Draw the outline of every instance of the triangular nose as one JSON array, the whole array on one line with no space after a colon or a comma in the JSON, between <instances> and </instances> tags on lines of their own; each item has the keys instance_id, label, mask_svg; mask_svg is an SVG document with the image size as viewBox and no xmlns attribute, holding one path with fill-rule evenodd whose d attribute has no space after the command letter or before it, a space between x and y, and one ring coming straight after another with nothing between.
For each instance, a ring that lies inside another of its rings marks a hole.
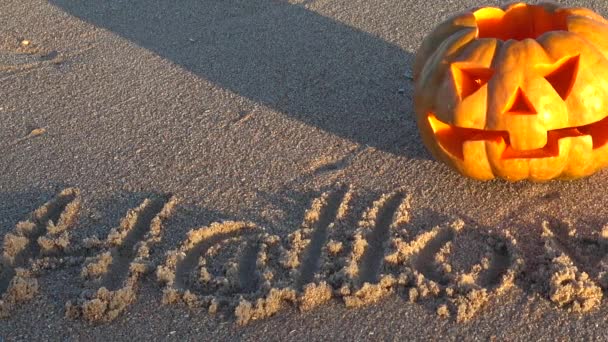
<instances>
[{"instance_id":1,"label":"triangular nose","mask_svg":"<svg viewBox=\"0 0 608 342\"><path fill-rule=\"evenodd\" d=\"M537 112L532 104L521 89L518 87L515 93L512 97L507 106L505 113L509 114L518 115L533 115L537 114Z\"/></svg>"}]
</instances>

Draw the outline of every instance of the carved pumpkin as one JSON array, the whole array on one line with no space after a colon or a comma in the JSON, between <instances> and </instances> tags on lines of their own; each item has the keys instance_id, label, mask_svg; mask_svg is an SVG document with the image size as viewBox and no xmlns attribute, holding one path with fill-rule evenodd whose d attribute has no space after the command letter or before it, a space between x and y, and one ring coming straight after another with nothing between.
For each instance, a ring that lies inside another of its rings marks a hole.
<instances>
[{"instance_id":1,"label":"carved pumpkin","mask_svg":"<svg viewBox=\"0 0 608 342\"><path fill-rule=\"evenodd\" d=\"M414 99L418 126L424 143L434 156L467 176L482 180L498 177L510 180L529 179L535 181L554 179L571 179L589 175L608 164L608 21L590 10L581 8L562 8L555 4L532 5L517 3L500 8L486 7L458 15L441 24L425 38L417 54L414 69L415 90Z\"/></svg>"}]
</instances>

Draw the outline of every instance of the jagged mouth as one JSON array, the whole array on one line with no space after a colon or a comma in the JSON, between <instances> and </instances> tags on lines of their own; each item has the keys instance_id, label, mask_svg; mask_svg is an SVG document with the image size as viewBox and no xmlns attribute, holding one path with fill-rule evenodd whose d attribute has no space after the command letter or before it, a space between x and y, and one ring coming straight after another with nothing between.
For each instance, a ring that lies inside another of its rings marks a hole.
<instances>
[{"instance_id":1,"label":"jagged mouth","mask_svg":"<svg viewBox=\"0 0 608 342\"><path fill-rule=\"evenodd\" d=\"M430 126L440 146L446 151L464 161L463 144L468 141L485 141L503 145L504 149L500 159L533 158L540 158L555 157L559 155L559 140L570 137L591 136L592 140L592 148L596 149L601 147L608 143L608 117L596 122L582 126L557 129L547 131L547 142L545 146L537 149L523 150L516 150L510 145L508 132L506 131L473 129L460 127L447 124L438 119L433 113L427 115Z\"/></svg>"}]
</instances>

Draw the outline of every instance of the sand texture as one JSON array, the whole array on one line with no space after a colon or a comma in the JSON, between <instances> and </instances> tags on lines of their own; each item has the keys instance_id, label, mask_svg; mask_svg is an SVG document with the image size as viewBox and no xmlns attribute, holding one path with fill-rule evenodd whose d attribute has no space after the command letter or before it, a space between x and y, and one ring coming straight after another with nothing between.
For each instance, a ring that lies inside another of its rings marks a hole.
<instances>
[{"instance_id":1,"label":"sand texture","mask_svg":"<svg viewBox=\"0 0 608 342\"><path fill-rule=\"evenodd\" d=\"M608 340L608 170L578 181L538 183L479 182L463 178L432 159L421 143L413 116L411 68L416 50L427 31L454 12L479 4L474 1L303 0L143 1L3 0L0 9L0 340L136 341L147 340L307 340ZM608 3L583 0L562 3L589 7L608 16Z\"/></svg>"}]
</instances>

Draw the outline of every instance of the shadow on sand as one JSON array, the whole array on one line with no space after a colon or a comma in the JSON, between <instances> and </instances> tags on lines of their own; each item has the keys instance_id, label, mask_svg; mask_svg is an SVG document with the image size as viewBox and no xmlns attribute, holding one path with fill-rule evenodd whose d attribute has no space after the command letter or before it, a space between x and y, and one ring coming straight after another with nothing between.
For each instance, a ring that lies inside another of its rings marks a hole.
<instances>
[{"instance_id":1,"label":"shadow on sand","mask_svg":"<svg viewBox=\"0 0 608 342\"><path fill-rule=\"evenodd\" d=\"M358 143L414 159L430 159L419 140L411 108L411 82L404 75L413 57L409 52L378 37L346 25L308 10L302 5L295 5L280 1L258 0L147 1L143 0L124 1L120 0L93 1L50 0L51 4L76 17L94 25L111 31L155 53L200 77L262 105L269 107L307 124Z\"/></svg>"}]
</instances>

